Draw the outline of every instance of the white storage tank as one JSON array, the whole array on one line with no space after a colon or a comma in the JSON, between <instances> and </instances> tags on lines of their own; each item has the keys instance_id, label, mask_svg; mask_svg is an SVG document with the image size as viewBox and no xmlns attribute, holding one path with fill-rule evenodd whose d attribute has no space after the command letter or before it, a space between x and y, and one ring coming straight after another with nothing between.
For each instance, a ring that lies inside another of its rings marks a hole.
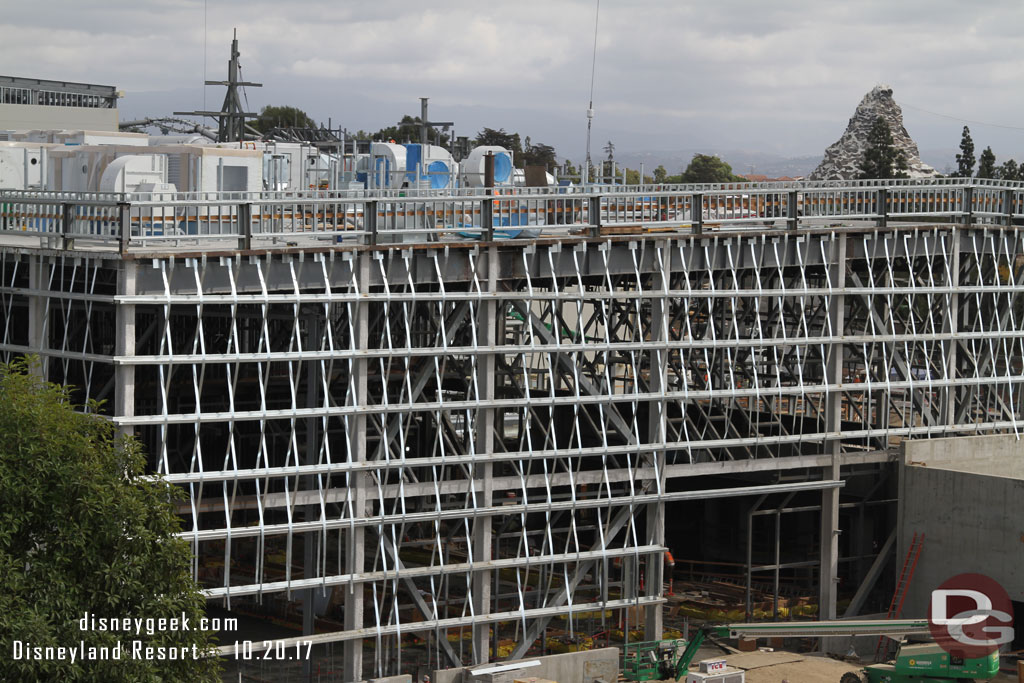
<instances>
[{"instance_id":1,"label":"white storage tank","mask_svg":"<svg viewBox=\"0 0 1024 683\"><path fill-rule=\"evenodd\" d=\"M483 187L485 180L485 157L489 154L494 154L494 181L496 186L508 185L512 183L513 171L513 164L511 151L499 146L481 146L473 149L467 157L460 163L460 173L463 183L470 187Z\"/></svg>"}]
</instances>

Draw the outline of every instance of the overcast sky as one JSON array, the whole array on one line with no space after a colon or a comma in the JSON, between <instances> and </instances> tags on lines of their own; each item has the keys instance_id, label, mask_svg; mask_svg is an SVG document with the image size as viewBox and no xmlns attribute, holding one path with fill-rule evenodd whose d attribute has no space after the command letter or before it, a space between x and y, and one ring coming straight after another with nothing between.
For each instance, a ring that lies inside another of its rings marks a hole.
<instances>
[{"instance_id":1,"label":"overcast sky","mask_svg":"<svg viewBox=\"0 0 1024 683\"><path fill-rule=\"evenodd\" d=\"M224 88L201 86L203 78L224 79L232 30L237 27L244 77L265 86L246 90L251 111L268 104L292 104L340 128L375 130L419 111L419 96L431 97L431 119L455 121L457 134L473 135L484 126L517 131L576 160L583 156L594 41L595 0L432 1L267 0L4 0L0 20L0 71L8 75L113 84L126 93L120 105L122 119L200 107L219 108ZM756 150L794 156L819 154L840 136L861 97L879 82L891 85L911 135L923 149L957 148L963 123L970 125L978 152L990 144L1000 158L1024 158L1024 45L1024 3L1019 0L851 0L847 1L761 0L603 0L600 5L594 97L593 155L610 139L620 151L703 148Z\"/></svg>"}]
</instances>

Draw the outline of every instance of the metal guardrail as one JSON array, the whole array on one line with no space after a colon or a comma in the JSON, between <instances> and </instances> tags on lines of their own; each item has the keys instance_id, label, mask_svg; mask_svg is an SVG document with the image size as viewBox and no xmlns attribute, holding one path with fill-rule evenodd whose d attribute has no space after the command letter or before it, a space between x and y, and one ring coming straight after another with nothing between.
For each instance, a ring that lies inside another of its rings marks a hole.
<instances>
[{"instance_id":1,"label":"metal guardrail","mask_svg":"<svg viewBox=\"0 0 1024 683\"><path fill-rule=\"evenodd\" d=\"M247 248L315 241L369 245L612 234L675 233L690 234L726 229L796 229L843 221L873 221L883 227L888 220L935 220L1010 225L1018 215L1024 219L1024 182L952 178L930 180L838 181L671 186L600 186L544 188L462 188L451 190L404 190L229 193L120 194L0 191L0 236L38 234L45 246L68 246L85 239L119 250L183 243L198 248Z\"/></svg>"}]
</instances>

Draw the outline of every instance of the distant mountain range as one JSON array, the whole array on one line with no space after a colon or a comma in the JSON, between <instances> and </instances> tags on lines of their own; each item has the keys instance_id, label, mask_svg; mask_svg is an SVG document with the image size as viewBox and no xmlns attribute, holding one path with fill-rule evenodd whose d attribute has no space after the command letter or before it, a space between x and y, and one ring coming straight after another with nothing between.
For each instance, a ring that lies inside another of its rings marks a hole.
<instances>
[{"instance_id":1,"label":"distant mountain range","mask_svg":"<svg viewBox=\"0 0 1024 683\"><path fill-rule=\"evenodd\" d=\"M645 175L650 175L658 165L663 165L670 175L681 173L696 153L718 156L730 164L735 174L758 174L773 177L787 176L791 177L806 176L821 162L822 155L788 157L778 154L746 150L720 150L706 148L702 149L660 150L616 153L617 164L638 170L643 163ZM941 173L948 173L954 167L957 150L951 149L920 150L921 160L932 166Z\"/></svg>"}]
</instances>

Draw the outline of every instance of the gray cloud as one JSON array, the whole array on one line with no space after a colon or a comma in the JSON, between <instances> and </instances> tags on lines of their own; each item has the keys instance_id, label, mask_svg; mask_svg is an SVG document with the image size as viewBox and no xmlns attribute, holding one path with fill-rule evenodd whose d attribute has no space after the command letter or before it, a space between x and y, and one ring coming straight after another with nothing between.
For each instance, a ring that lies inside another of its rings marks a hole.
<instances>
[{"instance_id":1,"label":"gray cloud","mask_svg":"<svg viewBox=\"0 0 1024 683\"><path fill-rule=\"evenodd\" d=\"M121 106L126 117L203 106L204 37L206 78L222 79L232 30L239 29L244 77L266 84L247 92L251 109L267 104L292 103L336 125L374 130L418 109L417 97L430 95L436 116L455 120L459 131L470 135L486 125L514 130L554 145L564 156L582 157L593 42L593 0L520 0L512 4L443 0L426 3L399 1L161 0L10 3L0 20L0 63L8 74L114 84L128 93ZM741 147L798 155L819 153L839 136L862 95L879 82L892 84L897 101L913 106L904 111L908 129L923 148L955 148L962 122L923 113L927 110L973 120L1015 125L1024 97L1017 83L1024 58L1016 43L1024 18L1024 5L1012 0L967 3L956 0L866 0L847 2L720 0L714 3L667 0L605 0L601 7L595 95L594 150L611 138L619 149ZM1024 156L1024 132L971 124L978 148L991 144L999 156ZM219 104L222 89L206 89L206 106Z\"/></svg>"}]
</instances>

